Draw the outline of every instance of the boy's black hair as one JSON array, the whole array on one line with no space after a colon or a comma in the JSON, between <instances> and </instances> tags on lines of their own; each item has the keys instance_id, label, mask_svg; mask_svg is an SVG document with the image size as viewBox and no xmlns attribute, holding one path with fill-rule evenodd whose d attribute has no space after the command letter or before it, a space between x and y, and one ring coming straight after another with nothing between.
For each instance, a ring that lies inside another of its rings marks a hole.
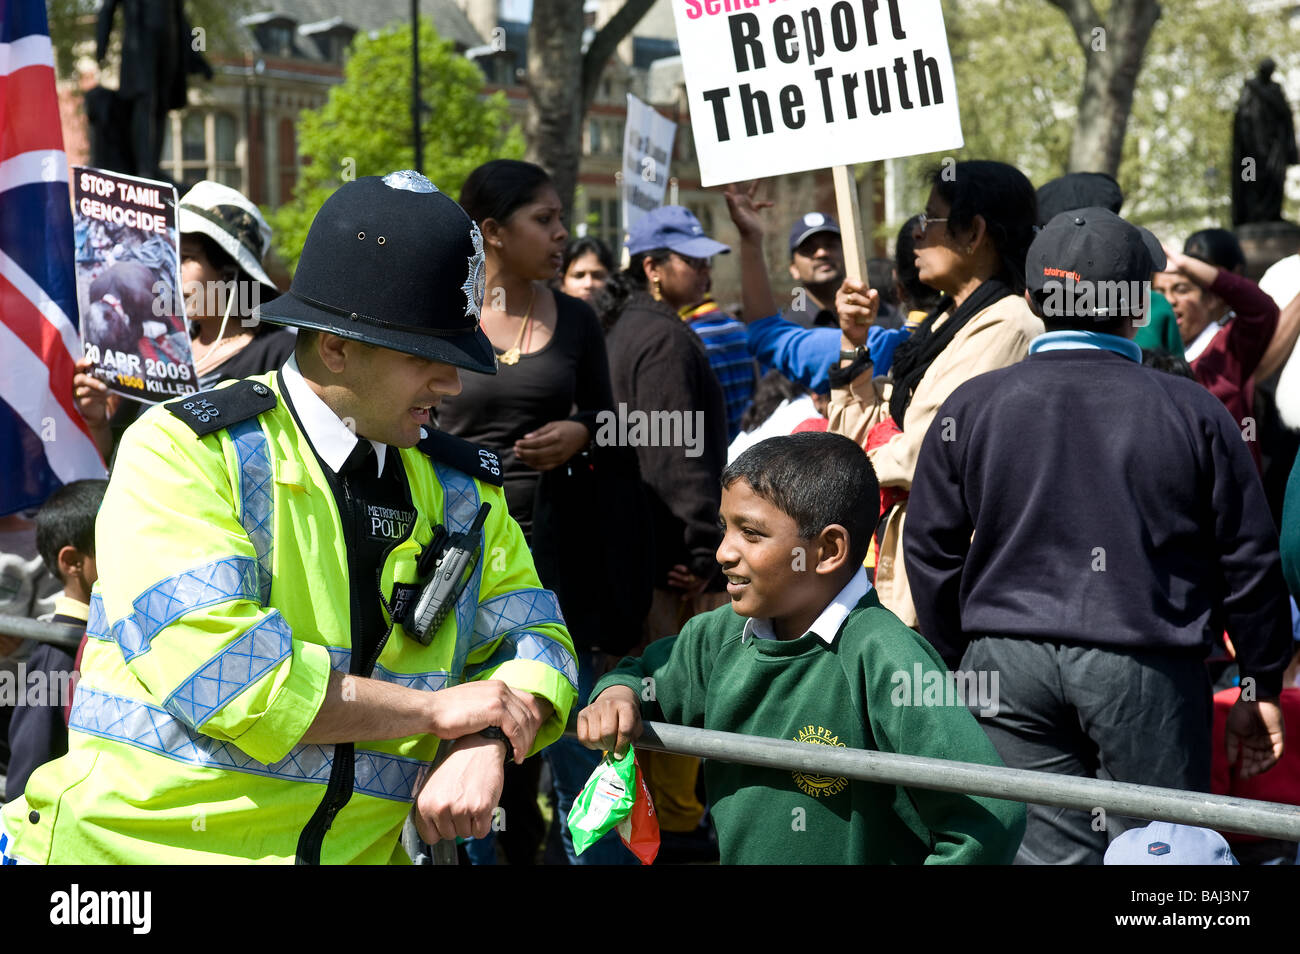
<instances>
[{"instance_id":1,"label":"boy's black hair","mask_svg":"<svg viewBox=\"0 0 1300 954\"><path fill-rule=\"evenodd\" d=\"M865 560L878 519L880 506L879 485L871 463L860 446L843 435L824 432L803 432L766 439L746 450L722 472L721 484L724 489L743 479L757 495L771 503L796 522L799 535L806 539L815 537L831 524L839 524L849 532L850 566L855 570Z\"/></svg>"},{"instance_id":2,"label":"boy's black hair","mask_svg":"<svg viewBox=\"0 0 1300 954\"><path fill-rule=\"evenodd\" d=\"M109 481L102 479L84 479L69 483L55 491L38 511L36 518L36 539L38 551L50 572L61 579L58 567L58 554L64 546L71 546L86 555L93 557L95 550L94 535L95 521Z\"/></svg>"}]
</instances>

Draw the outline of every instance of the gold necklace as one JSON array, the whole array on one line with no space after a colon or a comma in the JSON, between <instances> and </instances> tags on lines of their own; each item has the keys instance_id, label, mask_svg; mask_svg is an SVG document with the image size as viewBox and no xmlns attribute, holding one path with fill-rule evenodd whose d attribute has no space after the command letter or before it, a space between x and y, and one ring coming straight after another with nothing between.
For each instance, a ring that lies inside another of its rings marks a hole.
<instances>
[{"instance_id":1,"label":"gold necklace","mask_svg":"<svg viewBox=\"0 0 1300 954\"><path fill-rule=\"evenodd\" d=\"M531 321L531 314L535 299L535 286L531 286L530 302L522 323L512 347L499 356L499 361L504 364L512 366L518 363L521 356L520 345L523 340L525 332Z\"/></svg>"}]
</instances>

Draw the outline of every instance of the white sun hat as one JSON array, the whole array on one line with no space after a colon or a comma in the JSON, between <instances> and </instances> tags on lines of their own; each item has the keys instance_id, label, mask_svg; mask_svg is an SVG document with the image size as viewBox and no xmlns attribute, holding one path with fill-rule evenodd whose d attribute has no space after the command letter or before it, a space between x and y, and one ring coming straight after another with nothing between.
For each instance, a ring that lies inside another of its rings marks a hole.
<instances>
[{"instance_id":1,"label":"white sun hat","mask_svg":"<svg viewBox=\"0 0 1300 954\"><path fill-rule=\"evenodd\" d=\"M262 259L269 247L272 234L270 227L257 207L241 193L231 187L209 180L201 180L181 197L178 208L178 229L181 234L202 233L216 242L248 276L272 289L277 287L263 269Z\"/></svg>"}]
</instances>

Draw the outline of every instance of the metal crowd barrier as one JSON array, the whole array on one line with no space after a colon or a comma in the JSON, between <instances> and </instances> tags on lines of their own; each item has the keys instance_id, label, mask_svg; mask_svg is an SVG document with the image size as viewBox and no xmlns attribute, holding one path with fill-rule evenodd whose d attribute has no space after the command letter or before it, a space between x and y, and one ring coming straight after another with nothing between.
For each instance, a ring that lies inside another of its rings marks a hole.
<instances>
[{"instance_id":1,"label":"metal crowd barrier","mask_svg":"<svg viewBox=\"0 0 1300 954\"><path fill-rule=\"evenodd\" d=\"M638 748L804 773L998 798L1090 812L1101 808L1108 814L1165 821L1300 843L1300 807L1128 783L890 753L806 744L646 721ZM75 653L81 634L79 628L0 614L0 634L42 641ZM447 863L446 846L440 846L438 863ZM1300 745L1300 738L1292 738L1292 745Z\"/></svg>"},{"instance_id":2,"label":"metal crowd barrier","mask_svg":"<svg viewBox=\"0 0 1300 954\"><path fill-rule=\"evenodd\" d=\"M806 773L990 797L1086 811L1102 808L1108 814L1171 822L1300 843L1300 807L1135 784L922 757L769 739L647 721L637 748Z\"/></svg>"},{"instance_id":3,"label":"metal crowd barrier","mask_svg":"<svg viewBox=\"0 0 1300 954\"><path fill-rule=\"evenodd\" d=\"M85 628L72 625L40 621L28 618L0 614L0 636L15 636L53 645L75 655Z\"/></svg>"}]
</instances>

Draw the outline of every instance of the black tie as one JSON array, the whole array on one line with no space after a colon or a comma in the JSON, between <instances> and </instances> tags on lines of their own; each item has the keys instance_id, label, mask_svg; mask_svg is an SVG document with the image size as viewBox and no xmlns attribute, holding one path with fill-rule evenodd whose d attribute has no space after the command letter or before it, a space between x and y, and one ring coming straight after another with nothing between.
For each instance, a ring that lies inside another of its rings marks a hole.
<instances>
[{"instance_id":1,"label":"black tie","mask_svg":"<svg viewBox=\"0 0 1300 954\"><path fill-rule=\"evenodd\" d=\"M377 468L374 449L369 440L359 439L356 444L339 470L340 475L350 474L359 471L364 467Z\"/></svg>"}]
</instances>

